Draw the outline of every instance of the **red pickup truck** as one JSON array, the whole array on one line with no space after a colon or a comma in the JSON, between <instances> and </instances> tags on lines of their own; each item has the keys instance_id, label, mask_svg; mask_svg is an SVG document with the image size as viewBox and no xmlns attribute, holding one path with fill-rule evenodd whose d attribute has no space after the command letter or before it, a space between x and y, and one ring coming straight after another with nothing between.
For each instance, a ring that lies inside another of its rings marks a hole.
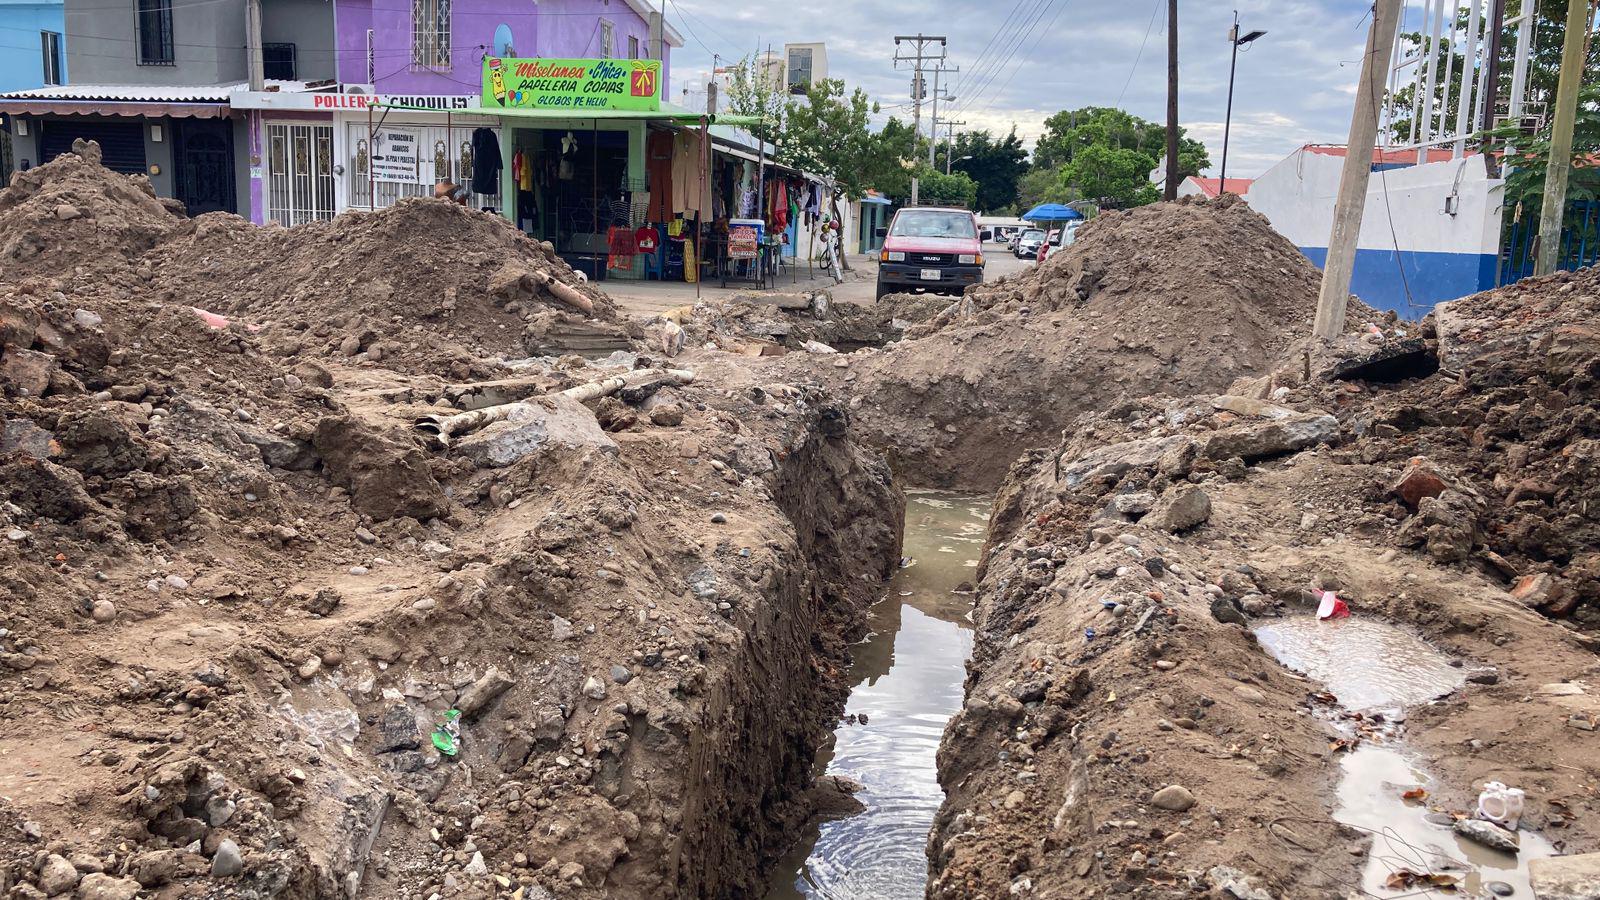
<instances>
[{"instance_id":1,"label":"red pickup truck","mask_svg":"<svg viewBox=\"0 0 1600 900\"><path fill-rule=\"evenodd\" d=\"M881 250L876 292L878 298L893 293L924 291L932 293L961 293L966 286L983 282L984 260L976 217L969 210L935 207L906 207L896 212L885 234L885 242Z\"/></svg>"}]
</instances>

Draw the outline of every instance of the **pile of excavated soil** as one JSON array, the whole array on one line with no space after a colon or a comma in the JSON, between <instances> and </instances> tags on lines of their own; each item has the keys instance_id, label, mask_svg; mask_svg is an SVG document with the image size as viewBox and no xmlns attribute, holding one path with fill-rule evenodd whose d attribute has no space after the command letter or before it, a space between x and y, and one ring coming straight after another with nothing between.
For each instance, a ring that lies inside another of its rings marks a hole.
<instances>
[{"instance_id":1,"label":"pile of excavated soil","mask_svg":"<svg viewBox=\"0 0 1600 900\"><path fill-rule=\"evenodd\" d=\"M1178 395L1224 388L1236 378L1264 373L1296 339L1310 334L1320 274L1266 219L1230 197L1212 201L1185 201L1102 215L1084 226L1076 243L1038 268L973 289L950 310L906 331L906 339L879 351L860 351L823 377L850 383L855 416L870 440L890 450L897 464L912 482L939 485L993 486L1020 452L1059 432L1078 414L1130 398L1159 393ZM1372 312L1352 301L1352 328L1372 320Z\"/></svg>"},{"instance_id":2,"label":"pile of excavated soil","mask_svg":"<svg viewBox=\"0 0 1600 900\"><path fill-rule=\"evenodd\" d=\"M371 361L412 372L456 370L464 378L478 359L525 357L551 327L570 322L599 326L620 336L623 330L610 299L584 284L547 244L529 239L501 217L434 199L410 199L376 212L356 212L292 228L258 228L226 213L201 216L192 232L164 244L147 259L154 291L199 307L269 327L269 343L282 352ZM596 307L593 317L574 310L519 279L532 272L545 272L584 293Z\"/></svg>"},{"instance_id":3,"label":"pile of excavated soil","mask_svg":"<svg viewBox=\"0 0 1600 900\"><path fill-rule=\"evenodd\" d=\"M1524 829L1539 831L1567 855L1600 849L1594 783L1600 772L1592 741L1600 708L1578 683L1594 676L1596 639L1539 612L1594 621L1595 441L1600 438L1600 341L1595 340L1597 277L1590 272L1534 281L1446 305L1418 340L1356 339L1307 382L1303 364L1239 386L1276 385L1273 402L1239 394L1128 402L1082 416L1052 448L1026 453L1011 470L997 501L977 594L975 645L965 707L947 730L939 770L949 796L930 840L934 897L1127 895L1198 884L1232 896L1344 897L1358 885L1362 848L1388 849L1332 821L1342 754L1364 742L1401 742L1427 776L1427 806L1469 817L1483 781L1495 779L1528 791ZM1412 708L1399 722L1345 712L1318 685L1287 673L1257 644L1249 629L1315 609L1315 588L1335 589L1360 621L1391 621L1428 639L1462 670L1467 684L1442 700ZM1402 791L1410 786L1357 784L1354 791Z\"/></svg>"},{"instance_id":4,"label":"pile of excavated soil","mask_svg":"<svg viewBox=\"0 0 1600 900\"><path fill-rule=\"evenodd\" d=\"M223 215L180 220L155 241L141 228L95 235L106 268L72 265L51 240L77 240L71 219L41 236L35 266L0 270L0 642L0 889L22 896L196 896L425 898L433 895L610 898L753 895L807 813L815 751L842 707L841 668L897 557L902 500L888 466L853 439L844 411L825 392L706 362L691 382L635 369L621 391L585 403L553 393L627 372L569 358L514 367L462 365L504 377L461 385L427 373L422 348L330 358L318 330L349 335L361 317L337 326L340 304L432 345L455 333L464 348L511 349L551 306L541 293L485 298L481 292L507 263L536 267L544 250L493 238L485 219L443 204L414 203L303 232L251 228ZM462 330L375 295L347 302L359 279L253 257L266 246L306 264L334 233L357 246L342 262L422 297L455 292ZM415 419L524 399L526 415L443 443L413 429ZM70 159L48 170L102 217L139 203ZM503 258L446 262L443 231ZM441 753L432 734L460 709L458 754ZM412 261L382 248L386 227L417 244ZM521 304L505 328L478 304ZM316 337L302 350L284 346L279 332ZM38 223L7 219L3 242ZM35 193L67 190L46 177Z\"/></svg>"},{"instance_id":5,"label":"pile of excavated soil","mask_svg":"<svg viewBox=\"0 0 1600 900\"><path fill-rule=\"evenodd\" d=\"M14 277L23 272L62 274L77 266L100 268L132 261L182 225L182 206L174 201L158 199L147 178L118 174L99 165L99 146L91 141L80 153L63 154L49 163L13 175L10 184L0 191L0 276Z\"/></svg>"}]
</instances>

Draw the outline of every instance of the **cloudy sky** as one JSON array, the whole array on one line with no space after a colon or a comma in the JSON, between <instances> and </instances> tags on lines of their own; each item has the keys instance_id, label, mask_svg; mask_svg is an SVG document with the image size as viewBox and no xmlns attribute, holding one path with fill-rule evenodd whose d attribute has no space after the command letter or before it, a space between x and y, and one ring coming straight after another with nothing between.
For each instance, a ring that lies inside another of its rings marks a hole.
<instances>
[{"instance_id":1,"label":"cloudy sky","mask_svg":"<svg viewBox=\"0 0 1600 900\"><path fill-rule=\"evenodd\" d=\"M702 89L716 53L724 64L772 44L825 41L831 76L863 88L890 113L909 119L909 68L894 69L894 35L921 32L947 35L947 65L955 66L956 119L1003 134L1015 124L1030 146L1052 112L1090 105L1118 105L1150 121L1165 121L1166 0L1023 0L892 2L885 0L813 0L792 5L769 1L665 0L667 20L684 36L685 46L673 50L672 99L681 101L683 89ZM1239 57L1229 162L1230 176L1253 177L1306 142L1344 142L1367 28L1368 0L1184 0L1179 10L1180 120L1189 133L1209 146L1214 176L1221 156L1229 63L1227 32L1236 6L1243 31L1262 28L1269 33Z\"/></svg>"}]
</instances>

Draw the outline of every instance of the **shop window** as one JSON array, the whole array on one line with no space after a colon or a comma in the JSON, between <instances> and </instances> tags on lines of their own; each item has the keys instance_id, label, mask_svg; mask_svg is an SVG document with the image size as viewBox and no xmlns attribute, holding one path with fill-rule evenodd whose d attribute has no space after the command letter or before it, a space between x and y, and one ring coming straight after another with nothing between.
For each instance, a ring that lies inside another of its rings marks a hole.
<instances>
[{"instance_id":1,"label":"shop window","mask_svg":"<svg viewBox=\"0 0 1600 900\"><path fill-rule=\"evenodd\" d=\"M296 43L264 43L262 47L263 57L264 77L270 79L292 81L297 79Z\"/></svg>"},{"instance_id":2,"label":"shop window","mask_svg":"<svg viewBox=\"0 0 1600 900\"><path fill-rule=\"evenodd\" d=\"M451 0L412 0L412 63L415 68L449 68L451 64Z\"/></svg>"},{"instance_id":3,"label":"shop window","mask_svg":"<svg viewBox=\"0 0 1600 900\"><path fill-rule=\"evenodd\" d=\"M41 45L43 69L43 84L48 85L59 85L63 83L62 68L62 37L60 33L48 31L41 31Z\"/></svg>"},{"instance_id":4,"label":"shop window","mask_svg":"<svg viewBox=\"0 0 1600 900\"><path fill-rule=\"evenodd\" d=\"M612 58L614 54L614 23L609 20L600 19L600 38L601 42L600 53L601 58Z\"/></svg>"},{"instance_id":5,"label":"shop window","mask_svg":"<svg viewBox=\"0 0 1600 900\"><path fill-rule=\"evenodd\" d=\"M175 65L172 10L172 0L136 0L138 64L144 66L168 66Z\"/></svg>"}]
</instances>

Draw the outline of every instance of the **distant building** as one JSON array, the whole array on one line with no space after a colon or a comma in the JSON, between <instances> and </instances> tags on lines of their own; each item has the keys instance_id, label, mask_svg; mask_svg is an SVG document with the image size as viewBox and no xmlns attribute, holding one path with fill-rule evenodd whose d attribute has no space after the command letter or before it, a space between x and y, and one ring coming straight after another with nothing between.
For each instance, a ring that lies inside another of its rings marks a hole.
<instances>
[{"instance_id":1,"label":"distant building","mask_svg":"<svg viewBox=\"0 0 1600 900\"><path fill-rule=\"evenodd\" d=\"M68 72L65 54L65 19L62 0L0 0L0 55L0 93L64 83ZM0 178L15 169L15 156L4 116L0 114Z\"/></svg>"},{"instance_id":2,"label":"distant building","mask_svg":"<svg viewBox=\"0 0 1600 900\"><path fill-rule=\"evenodd\" d=\"M1225 191L1243 197L1247 197L1254 179L1234 178L1226 179L1227 183L1225 189L1220 178L1189 176L1180 185L1177 193L1179 198L1191 196L1201 196L1215 199Z\"/></svg>"},{"instance_id":3,"label":"distant building","mask_svg":"<svg viewBox=\"0 0 1600 900\"><path fill-rule=\"evenodd\" d=\"M821 42L813 43L792 43L784 45L784 87L789 94L804 94L811 85L828 78L828 64L826 46Z\"/></svg>"}]
</instances>

